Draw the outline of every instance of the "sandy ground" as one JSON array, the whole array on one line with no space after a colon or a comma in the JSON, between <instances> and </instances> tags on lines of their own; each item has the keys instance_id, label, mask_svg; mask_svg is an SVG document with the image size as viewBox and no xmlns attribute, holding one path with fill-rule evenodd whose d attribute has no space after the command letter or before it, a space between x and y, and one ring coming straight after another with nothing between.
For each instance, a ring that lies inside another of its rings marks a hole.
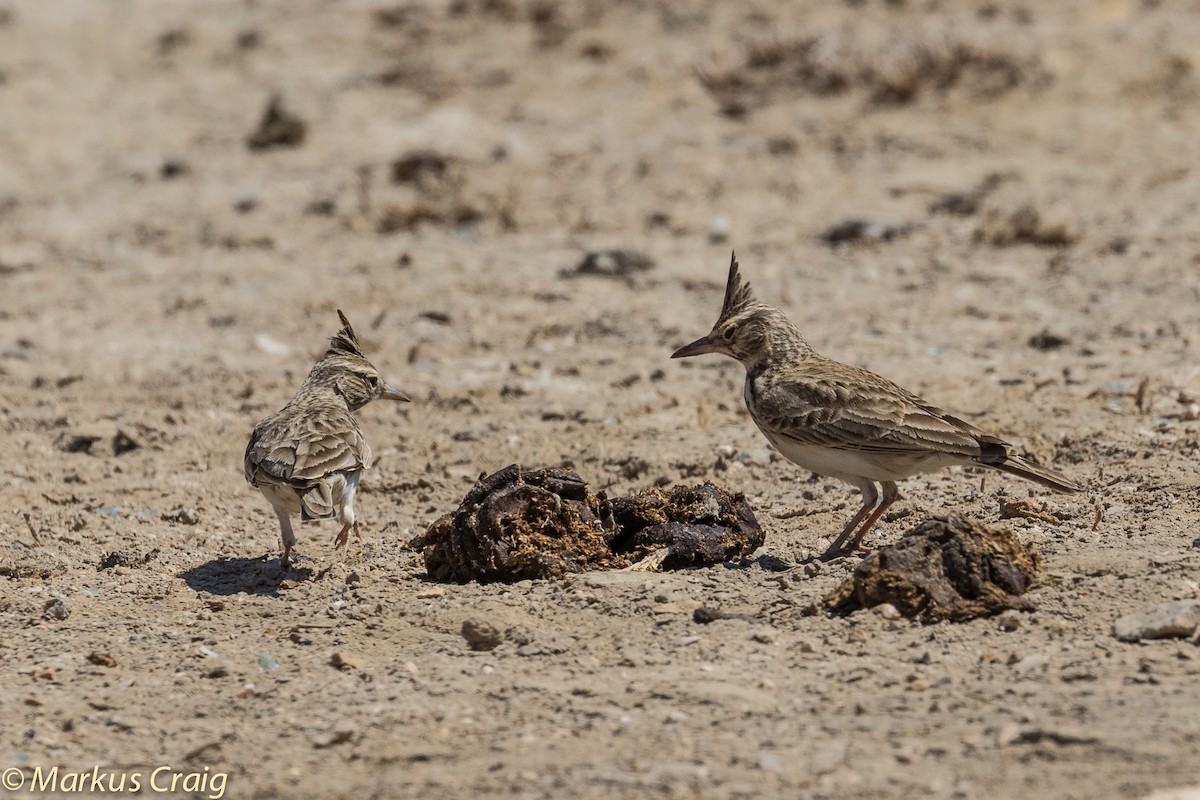
<instances>
[{"instance_id":1,"label":"sandy ground","mask_svg":"<svg viewBox=\"0 0 1200 800\"><path fill-rule=\"evenodd\" d=\"M1187 2L769 2L498 0L400 3L314 0L0 0L0 545L0 767L18 769L24 798L36 769L178 779L174 797L525 797L1132 798L1200 783L1200 651L1194 638L1125 645L1111 635L1114 618L1153 603L1196 597L1200 566L1198 431L1200 299L1200 14ZM854 561L811 562L858 503L850 489L773 457L742 408L740 365L717 356L677 363L666 356L713 324L731 247L761 297L785 308L818 351L873 369L1021 445L1088 487L1065 498L1003 475L957 470L912 479L873 541L892 541L924 516L952 511L1013 530L1045 556L1036 610L1003 627L994 618L927 627L866 612L838 619L801 613L849 574ZM724 567L668 574L603 573L512 585L435 585L405 542L460 500L476 476L513 462L571 465L597 488L620 492L705 478L747 493L767 531L767 556ZM378 457L358 499L365 539L335 553L332 522L301 529L297 572L279 580L277 526L267 503L242 482L241 454L254 421L284 404L336 327L337 307L354 319L373 361L416 402L369 406L360 417ZM566 276L590 249L639 250L656 264L625 279ZM303 141L258 150L247 146L273 93L306 125ZM491 652L470 651L459 631L466 618L492 623L507 639ZM865 239L828 243L822 235L851 216L870 219ZM1027 499L1042 518L999 519L1003 499ZM752 616L698 625L691 613L700 604Z\"/></svg>"}]
</instances>

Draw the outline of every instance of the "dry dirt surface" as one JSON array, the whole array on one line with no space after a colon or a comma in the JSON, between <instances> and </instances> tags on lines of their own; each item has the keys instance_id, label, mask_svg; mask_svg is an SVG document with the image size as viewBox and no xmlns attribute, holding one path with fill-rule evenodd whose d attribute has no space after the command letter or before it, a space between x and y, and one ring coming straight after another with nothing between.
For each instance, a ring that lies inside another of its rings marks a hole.
<instances>
[{"instance_id":1,"label":"dry dirt surface","mask_svg":"<svg viewBox=\"0 0 1200 800\"><path fill-rule=\"evenodd\" d=\"M1200 780L1200 652L1195 633L1140 643L1115 638L1113 620L1151 605L1196 599L1200 574L1200 45L1200 17L1193 3L1157 2L550 0L0 0L0 741L6 797L44 797L50 768L71 796L73 774L140 777L143 796L263 798L1090 798L1193 797ZM1044 558L1033 612L923 626L876 608L841 617L807 613L851 572L857 559L813 560L859 504L849 486L808 474L772 453L744 412L739 364L717 356L671 362L666 356L714 323L731 248L761 298L784 308L819 352L875 370L1055 465L1087 488L1067 498L1000 474L957 469L913 479L868 543L892 542L925 517L954 513L1014 532ZM508 585L436 584L406 542L456 505L479 476L512 463L569 467L610 495L707 480L747 496L766 532L765 551L727 566L664 573L612 571ZM243 482L241 455L254 421L283 405L336 329L338 307L355 323L370 358L415 401L368 406L359 416L377 457L357 499L364 538L334 552L332 522L301 526L294 573L280 575L278 527L267 502Z\"/></svg>"}]
</instances>

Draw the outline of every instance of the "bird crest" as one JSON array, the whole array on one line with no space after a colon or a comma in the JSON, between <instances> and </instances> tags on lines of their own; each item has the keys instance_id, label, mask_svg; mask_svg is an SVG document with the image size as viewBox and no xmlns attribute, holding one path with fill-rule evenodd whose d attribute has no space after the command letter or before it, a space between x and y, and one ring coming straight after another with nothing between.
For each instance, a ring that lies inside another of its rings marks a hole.
<instances>
[{"instance_id":1,"label":"bird crest","mask_svg":"<svg viewBox=\"0 0 1200 800\"><path fill-rule=\"evenodd\" d=\"M330 340L330 348L325 352L325 357L343 355L354 356L365 360L365 356L361 349L356 335L350 323L340 308L337 312L343 327Z\"/></svg>"},{"instance_id":2,"label":"bird crest","mask_svg":"<svg viewBox=\"0 0 1200 800\"><path fill-rule=\"evenodd\" d=\"M727 320L739 313L754 302L750 284L743 281L739 271L739 267L735 251L731 255L731 261L720 319Z\"/></svg>"}]
</instances>

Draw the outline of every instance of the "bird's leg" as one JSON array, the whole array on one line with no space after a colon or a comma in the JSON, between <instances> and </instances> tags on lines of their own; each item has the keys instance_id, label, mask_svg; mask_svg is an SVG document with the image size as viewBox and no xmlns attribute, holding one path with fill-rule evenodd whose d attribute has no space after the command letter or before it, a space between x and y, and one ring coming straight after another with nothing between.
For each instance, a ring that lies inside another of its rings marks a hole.
<instances>
[{"instance_id":1,"label":"bird's leg","mask_svg":"<svg viewBox=\"0 0 1200 800\"><path fill-rule=\"evenodd\" d=\"M843 545L855 532L866 517L871 513L879 499L879 494L874 482L864 480L859 486L863 501L862 505L858 511L849 521L835 540L826 551L823 557L828 558L843 552Z\"/></svg>"},{"instance_id":2,"label":"bird's leg","mask_svg":"<svg viewBox=\"0 0 1200 800\"><path fill-rule=\"evenodd\" d=\"M847 547L847 551L853 551L860 546L861 541L887 509L898 499L899 495L897 484L892 481L884 481L882 485L883 489L882 500L868 519L862 525Z\"/></svg>"},{"instance_id":3,"label":"bird's leg","mask_svg":"<svg viewBox=\"0 0 1200 800\"><path fill-rule=\"evenodd\" d=\"M361 539L358 530L358 525L353 505L353 492L348 492L342 496L338 519L343 522L343 526L335 538L335 549L347 545L349 532L353 530L357 538Z\"/></svg>"},{"instance_id":4,"label":"bird's leg","mask_svg":"<svg viewBox=\"0 0 1200 800\"><path fill-rule=\"evenodd\" d=\"M281 571L288 571L290 568L290 553L296 541L290 519L290 515L286 510L280 509L276 509L281 529L281 538L283 549L281 560Z\"/></svg>"},{"instance_id":5,"label":"bird's leg","mask_svg":"<svg viewBox=\"0 0 1200 800\"><path fill-rule=\"evenodd\" d=\"M361 542L362 538L360 532L359 521L355 520L351 527L357 541Z\"/></svg>"},{"instance_id":6,"label":"bird's leg","mask_svg":"<svg viewBox=\"0 0 1200 800\"><path fill-rule=\"evenodd\" d=\"M354 527L354 523L346 522L335 537L334 542L335 549L341 548L347 544L349 531Z\"/></svg>"}]
</instances>

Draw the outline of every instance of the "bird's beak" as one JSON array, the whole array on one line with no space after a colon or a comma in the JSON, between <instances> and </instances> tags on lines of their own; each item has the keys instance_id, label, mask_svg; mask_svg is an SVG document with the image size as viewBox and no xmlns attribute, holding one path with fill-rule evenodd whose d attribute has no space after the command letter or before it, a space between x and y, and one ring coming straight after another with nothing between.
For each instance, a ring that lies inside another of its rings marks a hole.
<instances>
[{"instance_id":1,"label":"bird's beak","mask_svg":"<svg viewBox=\"0 0 1200 800\"><path fill-rule=\"evenodd\" d=\"M719 352L718 347L711 341L710 334L684 346L675 351L671 356L671 359L695 356L710 353Z\"/></svg>"},{"instance_id":2,"label":"bird's beak","mask_svg":"<svg viewBox=\"0 0 1200 800\"><path fill-rule=\"evenodd\" d=\"M380 395L381 399L385 399L406 402L411 402L411 398L401 390L391 385L385 385L383 391Z\"/></svg>"}]
</instances>

